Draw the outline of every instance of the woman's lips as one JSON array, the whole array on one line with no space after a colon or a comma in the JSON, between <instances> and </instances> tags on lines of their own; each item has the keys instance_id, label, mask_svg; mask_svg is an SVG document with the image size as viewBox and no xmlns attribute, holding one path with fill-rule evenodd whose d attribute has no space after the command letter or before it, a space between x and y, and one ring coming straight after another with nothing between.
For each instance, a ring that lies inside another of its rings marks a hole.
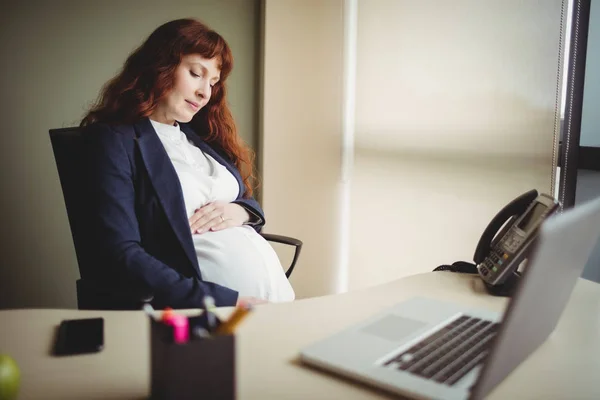
<instances>
[{"instance_id":1,"label":"woman's lips","mask_svg":"<svg viewBox=\"0 0 600 400\"><path fill-rule=\"evenodd\" d=\"M196 103L191 101L186 100L186 101L194 111L197 111L199 108L199 104Z\"/></svg>"}]
</instances>

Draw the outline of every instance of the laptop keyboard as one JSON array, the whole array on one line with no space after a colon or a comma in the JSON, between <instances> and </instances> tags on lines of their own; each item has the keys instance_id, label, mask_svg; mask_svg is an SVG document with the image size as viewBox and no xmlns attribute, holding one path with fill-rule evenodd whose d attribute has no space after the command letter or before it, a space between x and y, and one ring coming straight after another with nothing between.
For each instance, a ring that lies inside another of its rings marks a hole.
<instances>
[{"instance_id":1,"label":"laptop keyboard","mask_svg":"<svg viewBox=\"0 0 600 400\"><path fill-rule=\"evenodd\" d=\"M487 354L492 338L496 334L499 324L477 318L462 316L419 342L404 352L385 362L385 366L393 367L427 379L451 386L466 375L469 371L482 362Z\"/></svg>"}]
</instances>

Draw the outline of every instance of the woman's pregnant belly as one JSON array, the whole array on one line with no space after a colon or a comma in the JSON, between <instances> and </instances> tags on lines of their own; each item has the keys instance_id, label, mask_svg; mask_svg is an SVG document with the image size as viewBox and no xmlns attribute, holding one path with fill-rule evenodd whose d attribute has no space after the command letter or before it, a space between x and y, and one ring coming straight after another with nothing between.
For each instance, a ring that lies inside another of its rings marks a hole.
<instances>
[{"instance_id":1,"label":"woman's pregnant belly","mask_svg":"<svg viewBox=\"0 0 600 400\"><path fill-rule=\"evenodd\" d=\"M294 299L294 292L285 275L276 253L265 239L248 226L228 228L224 230L193 235L193 240L203 280L213 282L232 289L238 291L240 296L251 296L272 301L290 301Z\"/></svg>"}]
</instances>

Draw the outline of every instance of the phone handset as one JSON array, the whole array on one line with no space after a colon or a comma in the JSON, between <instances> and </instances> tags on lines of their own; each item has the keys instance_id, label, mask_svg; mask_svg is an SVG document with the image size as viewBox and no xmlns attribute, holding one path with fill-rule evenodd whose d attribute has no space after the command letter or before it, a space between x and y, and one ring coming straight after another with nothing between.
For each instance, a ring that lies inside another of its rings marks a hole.
<instances>
[{"instance_id":1,"label":"phone handset","mask_svg":"<svg viewBox=\"0 0 600 400\"><path fill-rule=\"evenodd\" d=\"M521 195L513 200L499 211L490 222L482 234L476 248L473 259L477 265L481 264L489 254L492 248L497 242L500 236L504 234L516 217L524 213L527 208L538 195L538 191L534 189ZM502 232L498 233L500 229L504 226Z\"/></svg>"},{"instance_id":2,"label":"phone handset","mask_svg":"<svg viewBox=\"0 0 600 400\"><path fill-rule=\"evenodd\" d=\"M559 203L553 198L545 194L540 194L535 190L531 190L514 199L495 216L483 233L476 248L473 260L477 266L479 275L490 291L502 295L510 294L519 276L518 267L529 254L538 232L540 226L544 220L558 209Z\"/></svg>"},{"instance_id":3,"label":"phone handset","mask_svg":"<svg viewBox=\"0 0 600 400\"><path fill-rule=\"evenodd\" d=\"M477 245L473 258L474 264L460 260L450 265L441 265L433 271L449 270L455 272L479 274L489 292L496 295L507 296L511 294L520 275L517 270L522 261L528 256L540 225L546 218L558 209L559 203L553 198L545 194L539 194L537 190L533 189L517 197L499 211L490 222L484 231Z\"/></svg>"}]
</instances>

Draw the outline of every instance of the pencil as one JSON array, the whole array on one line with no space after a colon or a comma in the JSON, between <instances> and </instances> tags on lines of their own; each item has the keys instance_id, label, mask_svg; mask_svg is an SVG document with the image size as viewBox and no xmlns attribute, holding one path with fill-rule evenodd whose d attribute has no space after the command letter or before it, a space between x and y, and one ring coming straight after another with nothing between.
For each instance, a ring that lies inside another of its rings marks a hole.
<instances>
[{"instance_id":1,"label":"pencil","mask_svg":"<svg viewBox=\"0 0 600 400\"><path fill-rule=\"evenodd\" d=\"M237 307L227 321L220 324L216 331L217 334L222 335L230 335L234 334L235 330L239 324L252 310L252 305L248 304L244 304Z\"/></svg>"}]
</instances>

